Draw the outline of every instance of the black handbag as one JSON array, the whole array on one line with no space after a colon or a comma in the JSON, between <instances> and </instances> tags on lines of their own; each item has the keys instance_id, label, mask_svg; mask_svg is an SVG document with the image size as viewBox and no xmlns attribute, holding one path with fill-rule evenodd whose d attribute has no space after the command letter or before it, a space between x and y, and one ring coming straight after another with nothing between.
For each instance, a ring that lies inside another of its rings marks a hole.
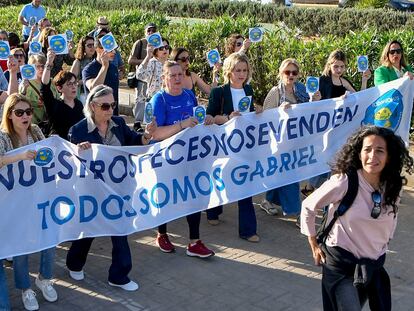
<instances>
[{"instance_id":1,"label":"black handbag","mask_svg":"<svg viewBox=\"0 0 414 311\"><path fill-rule=\"evenodd\" d=\"M134 72L129 72L127 78L127 83L129 88L137 88L138 84L138 79L136 77L136 73Z\"/></svg>"}]
</instances>

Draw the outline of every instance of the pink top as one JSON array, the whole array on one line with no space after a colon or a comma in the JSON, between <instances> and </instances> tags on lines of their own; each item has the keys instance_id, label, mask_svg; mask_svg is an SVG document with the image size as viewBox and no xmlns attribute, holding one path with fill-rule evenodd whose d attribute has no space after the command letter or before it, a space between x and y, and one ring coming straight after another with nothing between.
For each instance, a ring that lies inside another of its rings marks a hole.
<instances>
[{"instance_id":1,"label":"pink top","mask_svg":"<svg viewBox=\"0 0 414 311\"><path fill-rule=\"evenodd\" d=\"M363 176L360 169L358 170L359 186L358 193L352 205L343 216L339 217L333 227L326 241L326 245L331 246L338 246L350 252L358 258L368 258L376 260L386 252L389 240L393 237L397 221L397 219L392 212L392 207L388 207L387 211L382 210L381 214L377 219L371 218L371 210L375 206L371 196L374 189L366 180ZM329 205L329 209L327 223L328 224L333 217L334 212L347 191L348 185L347 175L338 175L333 176L318 189L302 202L301 219L301 233L308 236L316 236L315 223L315 218L317 210Z\"/></svg>"}]
</instances>

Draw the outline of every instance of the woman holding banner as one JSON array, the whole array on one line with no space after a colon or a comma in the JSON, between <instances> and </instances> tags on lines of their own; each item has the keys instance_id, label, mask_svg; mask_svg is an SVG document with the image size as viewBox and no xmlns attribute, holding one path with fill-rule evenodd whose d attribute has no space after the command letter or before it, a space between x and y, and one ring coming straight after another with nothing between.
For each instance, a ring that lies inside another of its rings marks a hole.
<instances>
[{"instance_id":1,"label":"woman holding banner","mask_svg":"<svg viewBox=\"0 0 414 311\"><path fill-rule=\"evenodd\" d=\"M306 86L297 81L300 74L299 64L295 59L290 58L283 60L279 68L279 77L280 81L278 85L272 88L267 95L264 102L264 110L279 107L287 109L293 104L298 104L307 102L311 99L306 91ZM299 182L273 189L266 192L266 197L261 203L261 207L268 215L276 215L282 213L285 215L299 215L301 206L300 193L300 187ZM315 101L320 100L321 96L319 91L312 95L312 100ZM278 205L281 205L282 210L281 212Z\"/></svg>"},{"instance_id":2,"label":"woman holding banner","mask_svg":"<svg viewBox=\"0 0 414 311\"><path fill-rule=\"evenodd\" d=\"M333 176L307 198L302 204L301 221L301 231L308 239L316 265L322 265L322 291L323 307L324 311L345 310L361 310L368 298L371 310L384 311L391 311L391 296L390 279L383 266L389 242L393 237L396 226L400 192L406 179L402 174L403 167L410 175L413 171L413 161L401 138L388 129L374 126L367 126L359 129L351 136L338 153L332 167ZM328 206L325 237L319 240L319 245L316 236L315 221L318 210ZM339 209L343 211L344 205L347 209L341 216L337 216ZM349 205L349 194L352 190L354 198Z\"/></svg>"},{"instance_id":3,"label":"woman holding banner","mask_svg":"<svg viewBox=\"0 0 414 311\"><path fill-rule=\"evenodd\" d=\"M70 128L68 136L70 141L78 146L82 150L91 148L91 143L113 146L127 146L148 144L155 124L150 124L146 127L149 132L143 133L138 133L130 129L126 124L123 118L118 116L113 116L113 112L116 106L116 102L114 100L113 91L110 87L103 85L98 85L92 89L87 98L84 110L85 118ZM135 291L139 287L137 283L129 279L128 275L132 267L132 261L127 236L111 236L112 246L112 263L109 271L108 282L110 286L118 287L127 291ZM71 278L78 280L84 280L84 275L83 268L85 264L89 250L94 238L84 238L79 240L73 241L67 255L66 262Z\"/></svg>"},{"instance_id":4,"label":"woman holding banner","mask_svg":"<svg viewBox=\"0 0 414 311\"><path fill-rule=\"evenodd\" d=\"M19 94L13 94L8 97L5 103L2 118L0 136L0 156L11 150L34 143L45 138L37 125L31 124L33 109L28 99ZM24 306L26 310L37 310L39 306L34 292L31 288L30 282L28 262L28 255L22 255L13 257L13 265L16 288L22 290L22 298ZM41 251L40 270L35 282L36 286L41 290L44 297L47 301L52 302L56 301L58 296L52 284L51 280L53 276L53 270L55 251L55 247ZM2 158L2 166L21 160L33 160L36 155L36 151L30 150L11 158Z\"/></svg>"},{"instance_id":5,"label":"woman holding banner","mask_svg":"<svg viewBox=\"0 0 414 311\"><path fill-rule=\"evenodd\" d=\"M154 118L157 123L157 127L153 134L153 139L157 141L162 141L178 133L187 128L194 127L198 123L197 119L193 116L193 108L197 106L197 100L192 92L182 87L184 74L182 67L177 62L167 61L163 67L162 77L164 88L153 96L150 102L153 106L154 112L153 111ZM186 254L193 257L206 258L214 255L214 252L206 247L200 239L199 226L200 228L201 211L196 213L186 216L189 228L189 236L190 240L186 250ZM156 243L162 252L170 253L175 251L175 247L170 241L167 232L167 224L163 224L158 227L158 234ZM210 116L206 116L205 125L213 124L213 118Z\"/></svg>"},{"instance_id":6,"label":"woman holding banner","mask_svg":"<svg viewBox=\"0 0 414 311\"><path fill-rule=\"evenodd\" d=\"M407 76L413 79L413 70L406 62L403 48L401 42L394 40L387 43L382 52L380 60L381 66L375 70L374 75L374 83L376 86L395 80L404 76Z\"/></svg>"},{"instance_id":7,"label":"woman holding banner","mask_svg":"<svg viewBox=\"0 0 414 311\"><path fill-rule=\"evenodd\" d=\"M248 58L244 54L234 53L225 59L223 66L223 72L225 84L212 89L210 94L209 103L207 109L207 113L213 116L216 124L224 124L233 118L242 116L242 112L240 112L240 104L248 98L249 104L247 111L254 111L253 98L253 90L251 85L247 84L251 77L251 69ZM257 225L255 212L253 204L252 196L238 201L239 213L239 237L250 242L259 242L260 238L257 234ZM208 210L207 215L208 222L212 225L219 225L219 216L223 210L222 205ZM261 112L263 107L256 105L255 107L257 112Z\"/></svg>"}]
</instances>

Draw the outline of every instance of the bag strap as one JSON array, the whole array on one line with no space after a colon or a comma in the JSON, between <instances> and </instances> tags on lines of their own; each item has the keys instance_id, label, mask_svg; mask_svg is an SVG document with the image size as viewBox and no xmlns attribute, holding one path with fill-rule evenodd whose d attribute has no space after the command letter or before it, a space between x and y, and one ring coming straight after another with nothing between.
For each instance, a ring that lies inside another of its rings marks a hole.
<instances>
[{"instance_id":1,"label":"bag strap","mask_svg":"<svg viewBox=\"0 0 414 311\"><path fill-rule=\"evenodd\" d=\"M40 92L30 81L29 79L28 82L29 84L37 94L42 101L44 101L42 96Z\"/></svg>"},{"instance_id":2,"label":"bag strap","mask_svg":"<svg viewBox=\"0 0 414 311\"><path fill-rule=\"evenodd\" d=\"M222 92L221 90L220 106L220 115L223 115L224 111L224 87L223 85L221 86Z\"/></svg>"},{"instance_id":3,"label":"bag strap","mask_svg":"<svg viewBox=\"0 0 414 311\"><path fill-rule=\"evenodd\" d=\"M317 244L325 244L327 238L333 226L338 218L339 217L345 214L347 210L351 207L355 199L358 192L359 183L358 176L356 170L350 170L349 172L345 172L348 178L348 188L337 209L334 213L334 215L331 221L317 237Z\"/></svg>"}]
</instances>

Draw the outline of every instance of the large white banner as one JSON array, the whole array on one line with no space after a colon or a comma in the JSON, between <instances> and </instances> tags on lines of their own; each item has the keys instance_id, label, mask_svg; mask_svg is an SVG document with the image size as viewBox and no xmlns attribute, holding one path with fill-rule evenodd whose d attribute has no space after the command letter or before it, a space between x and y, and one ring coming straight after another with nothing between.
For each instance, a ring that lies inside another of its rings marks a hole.
<instances>
[{"instance_id":1,"label":"large white banner","mask_svg":"<svg viewBox=\"0 0 414 311\"><path fill-rule=\"evenodd\" d=\"M37 161L22 161L0 169L0 258L33 252L56 245L62 242L86 237L110 235L123 235L150 228L198 211L235 201L270 189L318 175L329 170L328 163L350 134L362 124L374 124L392 128L407 141L413 100L414 82L407 79L401 79L387 84L350 95L344 100L328 100L298 105L289 110L273 109L260 114L251 113L234 119L222 126L208 126L200 125L182 132L162 142L150 146L130 147L114 147L94 144L91 150L77 152L77 147L57 137L52 137L32 145L12 151L20 152L26 149L38 150Z\"/></svg>"}]
</instances>

